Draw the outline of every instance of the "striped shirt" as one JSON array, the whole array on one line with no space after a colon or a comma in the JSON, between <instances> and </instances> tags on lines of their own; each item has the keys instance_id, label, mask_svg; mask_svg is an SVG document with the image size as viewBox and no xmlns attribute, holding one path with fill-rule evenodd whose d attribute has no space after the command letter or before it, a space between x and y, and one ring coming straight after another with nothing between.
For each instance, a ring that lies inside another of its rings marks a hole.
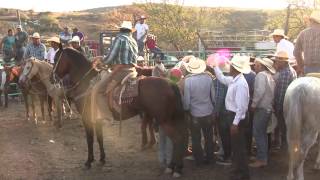
<instances>
[{"instance_id":1,"label":"striped shirt","mask_svg":"<svg viewBox=\"0 0 320 180\"><path fill-rule=\"evenodd\" d=\"M310 66L320 66L320 25L312 25L311 27L304 30L298 36L294 51L294 55L296 58L298 65L303 66L301 65Z\"/></svg>"},{"instance_id":2,"label":"striped shirt","mask_svg":"<svg viewBox=\"0 0 320 180\"><path fill-rule=\"evenodd\" d=\"M26 48L26 50L24 56L25 59L32 57L34 57L39 60L44 60L46 56L46 49L45 45L41 43L37 46L36 46L32 43L30 43Z\"/></svg>"},{"instance_id":3,"label":"striped shirt","mask_svg":"<svg viewBox=\"0 0 320 180\"><path fill-rule=\"evenodd\" d=\"M276 80L275 90L274 93L274 109L276 113L283 113L283 106L285 94L288 87L293 80L297 78L297 75L294 69L289 65L288 66L278 72L278 76Z\"/></svg>"},{"instance_id":4,"label":"striped shirt","mask_svg":"<svg viewBox=\"0 0 320 180\"><path fill-rule=\"evenodd\" d=\"M125 64L127 65L136 63L136 62L138 55L138 49L137 44L133 37L130 35L126 33L120 33L115 39L110 52L103 60L105 64Z\"/></svg>"}]
</instances>

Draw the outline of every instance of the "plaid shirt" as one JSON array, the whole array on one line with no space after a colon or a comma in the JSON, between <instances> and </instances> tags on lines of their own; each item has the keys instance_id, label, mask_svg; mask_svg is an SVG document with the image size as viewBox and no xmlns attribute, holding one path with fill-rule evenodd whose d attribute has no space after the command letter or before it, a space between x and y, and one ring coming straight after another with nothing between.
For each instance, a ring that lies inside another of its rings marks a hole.
<instances>
[{"instance_id":1,"label":"plaid shirt","mask_svg":"<svg viewBox=\"0 0 320 180\"><path fill-rule=\"evenodd\" d=\"M216 113L220 114L221 113L226 109L225 106L225 100L228 88L228 87L220 82L219 82L216 78L214 82L215 92L215 105Z\"/></svg>"},{"instance_id":2,"label":"plaid shirt","mask_svg":"<svg viewBox=\"0 0 320 180\"><path fill-rule=\"evenodd\" d=\"M124 33L120 33L116 38L113 45L112 46L111 51L104 59L104 63L107 64L131 64L136 63L136 62L138 55L138 49L137 44L133 37L131 35Z\"/></svg>"},{"instance_id":3,"label":"plaid shirt","mask_svg":"<svg viewBox=\"0 0 320 180\"><path fill-rule=\"evenodd\" d=\"M25 60L27 58L34 57L39 60L44 60L46 56L46 49L45 45L41 43L37 46L36 46L32 43L30 43L26 48L26 50L24 56Z\"/></svg>"},{"instance_id":4,"label":"plaid shirt","mask_svg":"<svg viewBox=\"0 0 320 180\"><path fill-rule=\"evenodd\" d=\"M311 27L304 30L298 36L294 51L294 55L299 65L312 66L320 66L320 25L312 25Z\"/></svg>"},{"instance_id":5,"label":"plaid shirt","mask_svg":"<svg viewBox=\"0 0 320 180\"><path fill-rule=\"evenodd\" d=\"M274 109L276 113L283 113L283 106L285 94L288 87L291 82L297 78L297 75L294 69L289 65L286 67L278 72L278 77L276 80L276 84L274 94Z\"/></svg>"}]
</instances>

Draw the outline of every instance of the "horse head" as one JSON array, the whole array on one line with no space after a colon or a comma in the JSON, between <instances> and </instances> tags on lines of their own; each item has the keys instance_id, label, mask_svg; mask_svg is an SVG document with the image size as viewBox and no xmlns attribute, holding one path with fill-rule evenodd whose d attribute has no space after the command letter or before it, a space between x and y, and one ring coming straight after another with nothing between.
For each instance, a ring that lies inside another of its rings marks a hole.
<instances>
[{"instance_id":1,"label":"horse head","mask_svg":"<svg viewBox=\"0 0 320 180\"><path fill-rule=\"evenodd\" d=\"M30 81L38 72L39 71L39 67L34 65L35 59L36 58L28 58L30 59L26 59L24 63L22 65L22 71L19 78L19 84L24 85L26 85L26 82Z\"/></svg>"}]
</instances>

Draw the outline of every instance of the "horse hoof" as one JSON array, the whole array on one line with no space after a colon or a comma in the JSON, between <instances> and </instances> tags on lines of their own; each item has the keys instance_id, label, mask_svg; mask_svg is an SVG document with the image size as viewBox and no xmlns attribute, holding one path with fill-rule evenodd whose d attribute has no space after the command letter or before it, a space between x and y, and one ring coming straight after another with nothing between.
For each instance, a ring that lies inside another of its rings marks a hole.
<instances>
[{"instance_id":1,"label":"horse hoof","mask_svg":"<svg viewBox=\"0 0 320 180\"><path fill-rule=\"evenodd\" d=\"M180 178L181 176L181 174L177 172L174 172L172 177L175 178Z\"/></svg>"},{"instance_id":2,"label":"horse hoof","mask_svg":"<svg viewBox=\"0 0 320 180\"><path fill-rule=\"evenodd\" d=\"M86 170L87 169L91 169L91 162L86 162L85 165Z\"/></svg>"},{"instance_id":3,"label":"horse hoof","mask_svg":"<svg viewBox=\"0 0 320 180\"><path fill-rule=\"evenodd\" d=\"M105 159L100 159L100 161L99 161L101 165L104 165L106 163Z\"/></svg>"},{"instance_id":4,"label":"horse hoof","mask_svg":"<svg viewBox=\"0 0 320 180\"><path fill-rule=\"evenodd\" d=\"M164 172L164 174L172 174L173 173L173 169L167 167Z\"/></svg>"},{"instance_id":5,"label":"horse hoof","mask_svg":"<svg viewBox=\"0 0 320 180\"><path fill-rule=\"evenodd\" d=\"M316 170L320 170L320 163L316 163L314 166L315 171Z\"/></svg>"}]
</instances>

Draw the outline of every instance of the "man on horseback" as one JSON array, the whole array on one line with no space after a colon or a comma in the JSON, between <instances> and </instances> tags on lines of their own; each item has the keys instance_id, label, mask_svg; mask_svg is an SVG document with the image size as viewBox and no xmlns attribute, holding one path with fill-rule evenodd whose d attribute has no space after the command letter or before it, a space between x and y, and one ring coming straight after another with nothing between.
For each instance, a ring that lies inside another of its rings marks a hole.
<instances>
[{"instance_id":1,"label":"man on horseback","mask_svg":"<svg viewBox=\"0 0 320 180\"><path fill-rule=\"evenodd\" d=\"M132 23L129 21L123 21L123 22L120 28L120 32L114 41L111 50L109 54L103 58L103 63L107 65L112 68L112 73L106 73L101 76L101 80L95 85L95 92L97 100L97 104L101 115L99 118L104 119L108 118L105 112L107 107L108 107L106 99L106 94L112 90L129 74L135 71L134 65L138 57L138 49L137 44L132 35ZM101 65L101 63L97 61L97 66Z\"/></svg>"}]
</instances>

